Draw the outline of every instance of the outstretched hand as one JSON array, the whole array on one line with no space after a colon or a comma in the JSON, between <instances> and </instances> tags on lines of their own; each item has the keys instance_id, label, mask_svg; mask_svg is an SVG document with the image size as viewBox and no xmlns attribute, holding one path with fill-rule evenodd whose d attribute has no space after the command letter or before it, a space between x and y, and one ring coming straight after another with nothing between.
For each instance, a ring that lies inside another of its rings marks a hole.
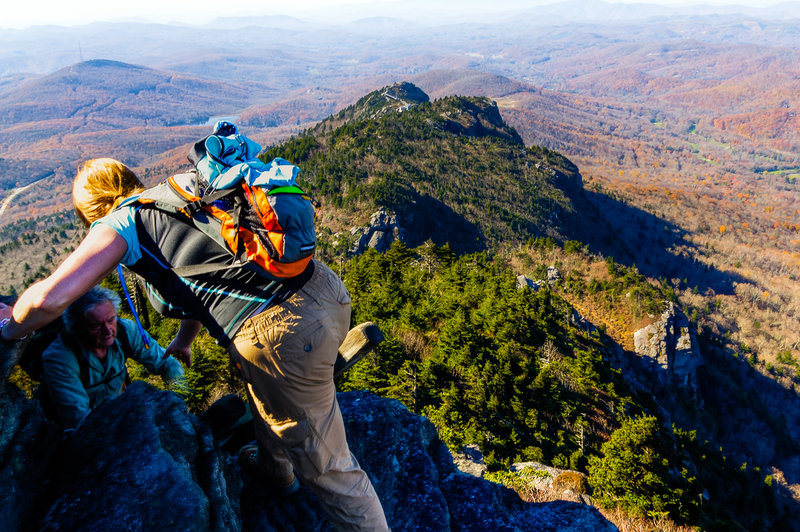
<instances>
[{"instance_id":1,"label":"outstretched hand","mask_svg":"<svg viewBox=\"0 0 800 532\"><path fill-rule=\"evenodd\" d=\"M201 322L191 319L182 319L181 323L177 334L173 340L166 349L166 354L170 355L174 354L178 360L185 363L187 367L191 367L191 345L197 335L202 327Z\"/></svg>"},{"instance_id":2,"label":"outstretched hand","mask_svg":"<svg viewBox=\"0 0 800 532\"><path fill-rule=\"evenodd\" d=\"M176 357L179 361L184 363L187 367L191 367L191 344L187 345L182 344L176 337L165 349L165 353Z\"/></svg>"}]
</instances>

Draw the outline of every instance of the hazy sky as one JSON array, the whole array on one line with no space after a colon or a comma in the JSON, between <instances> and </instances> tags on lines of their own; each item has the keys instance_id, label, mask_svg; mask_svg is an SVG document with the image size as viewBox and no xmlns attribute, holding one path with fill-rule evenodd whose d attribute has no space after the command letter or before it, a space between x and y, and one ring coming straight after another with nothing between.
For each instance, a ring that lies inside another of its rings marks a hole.
<instances>
[{"instance_id":1,"label":"hazy sky","mask_svg":"<svg viewBox=\"0 0 800 532\"><path fill-rule=\"evenodd\" d=\"M97 21L130 20L141 20L151 22L164 22L205 23L221 16L254 15L272 15L283 14L311 20L321 18L327 20L336 15L351 19L363 16L375 16L384 11L393 15L413 9L433 9L456 12L468 9L483 12L500 7L521 8L560 2L557 0L494 0L490 2L482 0L237 0L233 2L202 0L73 0L15 0L5 3L0 19L0 28L21 28L41 24L74 25ZM612 3L647 3L678 6L683 6L702 3L708 5L734 4L761 7L779 2L767 0L605 0Z\"/></svg>"}]
</instances>

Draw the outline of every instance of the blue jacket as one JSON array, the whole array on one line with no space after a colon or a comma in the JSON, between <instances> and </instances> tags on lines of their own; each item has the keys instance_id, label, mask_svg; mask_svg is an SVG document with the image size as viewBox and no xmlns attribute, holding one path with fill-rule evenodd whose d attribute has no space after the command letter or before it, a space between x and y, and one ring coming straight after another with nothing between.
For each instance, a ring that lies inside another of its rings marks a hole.
<instances>
[{"instance_id":1,"label":"blue jacket","mask_svg":"<svg viewBox=\"0 0 800 532\"><path fill-rule=\"evenodd\" d=\"M147 349L135 323L129 320L118 318L117 325L117 333L118 337L113 345L109 347L105 364L77 341L68 343L81 349L79 353L73 353L61 333L42 354L43 376L47 390L60 422L65 428L73 428L80 424L90 411L106 399L120 394L124 388L126 376L125 355L120 344L119 335L124 333L129 340L132 358L141 364L152 373L161 375L165 381L184 380L184 371L180 363L174 358L165 354L165 350L148 335L149 349ZM86 382L82 382L81 367L76 357L83 357L85 369Z\"/></svg>"}]
</instances>

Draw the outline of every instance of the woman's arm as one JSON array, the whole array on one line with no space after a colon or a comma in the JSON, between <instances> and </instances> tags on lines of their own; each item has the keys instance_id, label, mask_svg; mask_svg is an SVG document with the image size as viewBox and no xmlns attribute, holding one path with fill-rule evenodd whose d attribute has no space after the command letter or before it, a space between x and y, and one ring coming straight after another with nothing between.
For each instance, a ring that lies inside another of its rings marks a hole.
<instances>
[{"instance_id":1,"label":"woman's arm","mask_svg":"<svg viewBox=\"0 0 800 532\"><path fill-rule=\"evenodd\" d=\"M32 285L19 298L13 309L4 305L0 306L0 318L10 317L11 321L2 329L2 339L19 338L50 322L62 314L68 305L101 281L119 262L127 250L127 243L116 231L102 224L96 224L76 250L47 278Z\"/></svg>"},{"instance_id":2,"label":"woman's arm","mask_svg":"<svg viewBox=\"0 0 800 532\"><path fill-rule=\"evenodd\" d=\"M166 349L166 354L173 355L190 367L191 365L191 344L203 326L199 321L191 319L182 319L178 332L176 336Z\"/></svg>"}]
</instances>

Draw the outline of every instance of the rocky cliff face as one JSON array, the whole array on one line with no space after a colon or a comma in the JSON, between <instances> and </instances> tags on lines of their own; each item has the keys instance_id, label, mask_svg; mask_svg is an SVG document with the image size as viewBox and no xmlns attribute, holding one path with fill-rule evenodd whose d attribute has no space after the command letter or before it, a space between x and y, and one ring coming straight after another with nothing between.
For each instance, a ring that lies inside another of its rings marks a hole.
<instances>
[{"instance_id":1,"label":"rocky cliff face","mask_svg":"<svg viewBox=\"0 0 800 532\"><path fill-rule=\"evenodd\" d=\"M96 408L76 432L65 436L43 416L36 402L26 398L16 387L7 385L7 371L0 375L0 476L0 530L137 530L214 531L331 530L313 494L305 487L289 498L278 498L259 480L242 475L235 459L217 447L207 426L188 412L183 402L171 392L159 391L142 382L134 382L126 392ZM458 471L430 421L409 412L400 403L363 392L349 392L339 396L352 450L372 480L384 506L392 530L611 530L615 529L592 507L566 501L539 504L525 503L513 491Z\"/></svg>"},{"instance_id":2,"label":"rocky cliff face","mask_svg":"<svg viewBox=\"0 0 800 532\"><path fill-rule=\"evenodd\" d=\"M660 320L634 333L635 351L641 356L651 359L655 365L663 371L658 374L696 393L696 369L703 364L703 358L695 335L685 314L671 302L662 315Z\"/></svg>"},{"instance_id":3,"label":"rocky cliff face","mask_svg":"<svg viewBox=\"0 0 800 532\"><path fill-rule=\"evenodd\" d=\"M351 235L355 239L349 253L354 255L364 253L367 249L372 248L379 252L383 252L389 249L393 241L398 240L405 243L407 240L407 232L399 225L396 214L387 212L383 207L371 215L369 225L364 227L355 227L350 230Z\"/></svg>"}]
</instances>

